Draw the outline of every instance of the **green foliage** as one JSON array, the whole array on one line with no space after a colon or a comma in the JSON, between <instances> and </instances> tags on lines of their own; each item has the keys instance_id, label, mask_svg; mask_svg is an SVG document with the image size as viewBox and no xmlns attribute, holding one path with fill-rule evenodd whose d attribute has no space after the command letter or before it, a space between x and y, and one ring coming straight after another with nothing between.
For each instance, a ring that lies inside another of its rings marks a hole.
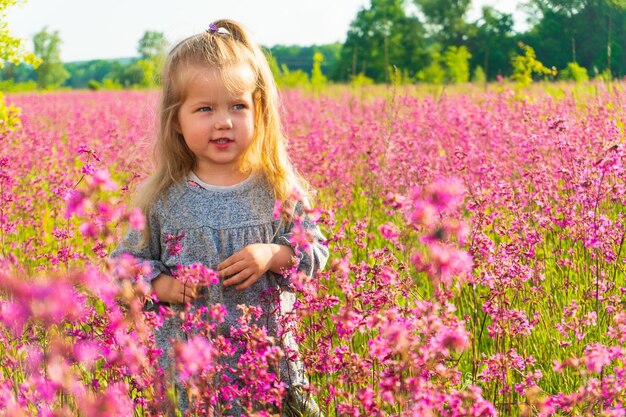
<instances>
[{"instance_id":1,"label":"green foliage","mask_svg":"<svg viewBox=\"0 0 626 417\"><path fill-rule=\"evenodd\" d=\"M58 31L50 32L44 27L41 31L36 34L33 39L34 45L34 52L42 61L36 70L37 74L37 83L39 87L45 89L60 87L69 76L68 72L65 68L61 60L60 51L61 40Z\"/></svg>"},{"instance_id":2,"label":"green foliage","mask_svg":"<svg viewBox=\"0 0 626 417\"><path fill-rule=\"evenodd\" d=\"M455 47L457 46L449 46L442 57L446 67L446 77L449 82L454 83L461 83L469 81L470 74L469 65L469 61L471 55L465 46Z\"/></svg>"},{"instance_id":3,"label":"green foliage","mask_svg":"<svg viewBox=\"0 0 626 417\"><path fill-rule=\"evenodd\" d=\"M413 0L413 3L418 7L425 17L430 30L431 39L446 48L449 46L457 45L463 42L465 37L468 33L468 25L465 20L465 16L470 6L471 0Z\"/></svg>"},{"instance_id":4,"label":"green foliage","mask_svg":"<svg viewBox=\"0 0 626 417\"><path fill-rule=\"evenodd\" d=\"M548 60L559 68L565 68L569 62L576 62L590 73L604 72L608 68L615 74L621 77L626 75L626 0L596 0L592 1L576 0L530 0L530 11L535 24L523 37L524 42L535 45L538 59L543 61Z\"/></svg>"},{"instance_id":5,"label":"green foliage","mask_svg":"<svg viewBox=\"0 0 626 417\"><path fill-rule=\"evenodd\" d=\"M117 82L125 88L129 88L142 86L146 83L145 74L144 70L136 60L124 66L122 66L113 71L112 70L111 78Z\"/></svg>"},{"instance_id":6,"label":"green foliage","mask_svg":"<svg viewBox=\"0 0 626 417\"><path fill-rule=\"evenodd\" d=\"M390 82L389 68L395 66L402 71L407 70L410 76L414 75L416 70L422 66L427 57L425 48L424 29L418 19L412 16L407 16L403 0L371 0L371 7L361 9L351 24L341 54L337 67L338 78L343 80L355 77L358 73L362 73L378 82Z\"/></svg>"},{"instance_id":7,"label":"green foliage","mask_svg":"<svg viewBox=\"0 0 626 417\"><path fill-rule=\"evenodd\" d=\"M162 32L146 31L139 42L138 51L141 59L137 63L138 67L143 71L143 76L139 86L150 88L160 85L160 73L166 56L169 43Z\"/></svg>"},{"instance_id":8,"label":"green foliage","mask_svg":"<svg viewBox=\"0 0 626 417\"><path fill-rule=\"evenodd\" d=\"M389 69L390 77L390 83L395 86L406 85L411 84L413 80L409 73L407 69L401 70L394 66Z\"/></svg>"},{"instance_id":9,"label":"green foliage","mask_svg":"<svg viewBox=\"0 0 626 417\"><path fill-rule=\"evenodd\" d=\"M10 63L5 63L4 67L0 68L0 79L7 80L12 80L16 83L31 81L36 81L36 73L34 67L25 63L17 64L12 63L8 62Z\"/></svg>"},{"instance_id":10,"label":"green foliage","mask_svg":"<svg viewBox=\"0 0 626 417\"><path fill-rule=\"evenodd\" d=\"M21 62L25 62L35 66L39 65L40 61L34 54L27 51L22 41L12 35L7 28L6 19L7 8L16 4L18 0L0 0L0 69L7 62L14 64L18 64ZM7 106L4 95L0 92L0 133L14 130L20 127L20 110L12 105Z\"/></svg>"},{"instance_id":11,"label":"green foliage","mask_svg":"<svg viewBox=\"0 0 626 417\"><path fill-rule=\"evenodd\" d=\"M611 72L608 68L601 72L600 72L594 76L593 80L598 80L608 82L612 80L612 76Z\"/></svg>"},{"instance_id":12,"label":"green foliage","mask_svg":"<svg viewBox=\"0 0 626 417\"><path fill-rule=\"evenodd\" d=\"M446 72L444 68L441 63L442 59L440 52L434 52L431 58L430 64L425 68L419 71L417 75L417 79L423 82L434 84L442 84L445 80L446 76Z\"/></svg>"},{"instance_id":13,"label":"green foliage","mask_svg":"<svg viewBox=\"0 0 626 417\"><path fill-rule=\"evenodd\" d=\"M512 78L522 87L530 85L533 80L533 75L544 76L554 74L552 69L545 67L543 63L536 59L536 57L534 49L528 45L521 43L519 46L524 50L524 55L518 55L512 58L513 72Z\"/></svg>"},{"instance_id":14,"label":"green foliage","mask_svg":"<svg viewBox=\"0 0 626 417\"><path fill-rule=\"evenodd\" d=\"M88 85L92 79L100 84L106 79L114 80L124 87L132 87L141 85L144 76L143 71L137 64L137 60L125 58L126 59L112 59L106 60L102 59L67 63L63 65L70 75L66 80L63 85L74 89L89 88L93 88L95 85ZM32 90L28 86L37 80L37 74L32 66L24 64L16 65L9 62L4 68L0 68L0 80L11 80L15 85L15 89L10 84L6 84L6 91L27 91Z\"/></svg>"},{"instance_id":15,"label":"green foliage","mask_svg":"<svg viewBox=\"0 0 626 417\"><path fill-rule=\"evenodd\" d=\"M139 55L142 60L147 60L156 57L162 57L166 56L169 43L166 38L163 32L151 31L146 31L139 41L138 48Z\"/></svg>"},{"instance_id":16,"label":"green foliage","mask_svg":"<svg viewBox=\"0 0 626 417\"><path fill-rule=\"evenodd\" d=\"M276 58L271 52L271 51L266 49L264 52L266 58L268 62L268 65L274 78L278 84L278 80L282 78L282 72Z\"/></svg>"},{"instance_id":17,"label":"green foliage","mask_svg":"<svg viewBox=\"0 0 626 417\"><path fill-rule=\"evenodd\" d=\"M279 87L292 88L309 88L310 86L309 77L307 73L301 70L297 70L291 71L284 63L281 68L281 77L277 81Z\"/></svg>"},{"instance_id":18,"label":"green foliage","mask_svg":"<svg viewBox=\"0 0 626 417\"><path fill-rule=\"evenodd\" d=\"M109 78L105 78L102 82L95 80L89 80L87 87L91 90L118 90L122 89L122 85L118 82Z\"/></svg>"},{"instance_id":19,"label":"green foliage","mask_svg":"<svg viewBox=\"0 0 626 417\"><path fill-rule=\"evenodd\" d=\"M473 72L472 78L472 82L479 83L484 83L488 80L487 79L486 75L483 69L479 64L478 66L476 66Z\"/></svg>"},{"instance_id":20,"label":"green foliage","mask_svg":"<svg viewBox=\"0 0 626 417\"><path fill-rule=\"evenodd\" d=\"M354 87L360 87L365 86L372 85L374 84L374 80L373 79L368 77L364 74L363 73L359 73L352 78L350 84Z\"/></svg>"},{"instance_id":21,"label":"green foliage","mask_svg":"<svg viewBox=\"0 0 626 417\"><path fill-rule=\"evenodd\" d=\"M15 38L9 31L7 26L6 19L7 9L13 5L17 4L18 0L0 0L0 68L7 62L10 62L16 64L23 62L36 66L41 62L32 52L27 51L23 41L19 38Z\"/></svg>"},{"instance_id":22,"label":"green foliage","mask_svg":"<svg viewBox=\"0 0 626 417\"><path fill-rule=\"evenodd\" d=\"M116 77L125 65L128 65L133 61L116 59L114 60L98 60L69 63L64 65L70 74L70 77L66 80L65 85L74 88L83 88L88 87L88 83L92 80L102 83L104 79Z\"/></svg>"},{"instance_id":23,"label":"green foliage","mask_svg":"<svg viewBox=\"0 0 626 417\"><path fill-rule=\"evenodd\" d=\"M278 70L282 64L286 65L292 70L301 70L310 73L311 69L314 64L313 58L316 53L320 53L325 57L321 64L321 71L325 74L330 75L333 71L339 58L342 46L341 43L333 43L324 45L301 46L293 45L289 46L283 45L277 45L270 48L266 54L270 54L275 59Z\"/></svg>"},{"instance_id":24,"label":"green foliage","mask_svg":"<svg viewBox=\"0 0 626 417\"><path fill-rule=\"evenodd\" d=\"M138 84L142 87L150 88L158 86L160 83L160 70L162 66L162 61L155 57L152 58L139 60L136 64L141 68L143 75L141 82Z\"/></svg>"},{"instance_id":25,"label":"green foliage","mask_svg":"<svg viewBox=\"0 0 626 417\"><path fill-rule=\"evenodd\" d=\"M310 81L311 87L316 94L320 92L322 88L326 85L327 79L323 74L321 68L321 64L325 57L320 53L316 52L313 57L314 62L313 67L311 71L311 77Z\"/></svg>"},{"instance_id":26,"label":"green foliage","mask_svg":"<svg viewBox=\"0 0 626 417\"><path fill-rule=\"evenodd\" d=\"M0 132L4 133L8 131L12 131L17 129L21 126L20 115L20 109L12 105L7 106L5 100L4 95L0 92Z\"/></svg>"},{"instance_id":27,"label":"green foliage","mask_svg":"<svg viewBox=\"0 0 626 417\"><path fill-rule=\"evenodd\" d=\"M565 69L560 72L560 78L564 80L579 82L585 82L589 80L589 77L586 68L580 66L574 62L570 62Z\"/></svg>"},{"instance_id":28,"label":"green foliage","mask_svg":"<svg viewBox=\"0 0 626 417\"><path fill-rule=\"evenodd\" d=\"M510 61L510 57L517 52L517 43L513 29L514 22L511 14L502 13L491 7L486 6L482 8L482 16L476 23L472 24L470 33L466 44L472 55L470 62L470 66L474 68L481 66L487 79L495 79L498 75L505 76L510 75L512 70Z\"/></svg>"},{"instance_id":29,"label":"green foliage","mask_svg":"<svg viewBox=\"0 0 626 417\"><path fill-rule=\"evenodd\" d=\"M0 91L5 92L17 93L18 92L31 92L37 90L37 83L32 80L24 82L16 82L12 79L0 81Z\"/></svg>"},{"instance_id":30,"label":"green foliage","mask_svg":"<svg viewBox=\"0 0 626 417\"><path fill-rule=\"evenodd\" d=\"M110 78L106 78L102 81L101 85L101 89L106 90L120 90L122 89L122 85L118 82L117 81Z\"/></svg>"}]
</instances>

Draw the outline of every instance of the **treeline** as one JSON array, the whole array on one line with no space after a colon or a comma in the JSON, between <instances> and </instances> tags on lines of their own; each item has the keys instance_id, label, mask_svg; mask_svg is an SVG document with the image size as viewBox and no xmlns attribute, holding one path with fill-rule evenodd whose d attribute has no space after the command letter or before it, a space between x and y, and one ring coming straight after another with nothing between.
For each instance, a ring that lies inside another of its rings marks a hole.
<instances>
[{"instance_id":1,"label":"treeline","mask_svg":"<svg viewBox=\"0 0 626 417\"><path fill-rule=\"evenodd\" d=\"M158 77L169 44L162 32L146 31L138 43L138 57L65 63L61 62L60 55L61 40L57 31L50 32L45 27L33 37L33 45L34 54L41 59L41 63L35 66L22 63L18 64L6 63L0 70L0 90L7 91L16 91L38 89L75 88L106 89L131 88L141 87L146 88L157 86L159 82Z\"/></svg>"},{"instance_id":2,"label":"treeline","mask_svg":"<svg viewBox=\"0 0 626 417\"><path fill-rule=\"evenodd\" d=\"M529 29L522 33L515 32L513 15L488 7L482 7L480 18L473 22L466 19L472 0L371 0L369 7L360 10L351 24L334 70L329 76L332 80L345 81L362 74L378 82L389 82L398 71L404 78L412 81L449 82L486 79L493 80L502 77L523 78L528 76L553 78L622 77L626 74L626 0L529 0L521 2L529 17ZM409 5L416 6L418 13L413 15L406 12ZM534 69L523 65L533 63Z\"/></svg>"},{"instance_id":3,"label":"treeline","mask_svg":"<svg viewBox=\"0 0 626 417\"><path fill-rule=\"evenodd\" d=\"M417 82L446 83L511 78L524 83L540 77L582 80L591 77L613 78L626 76L626 0L529 0L521 2L529 17L529 29L522 33L515 32L513 16L490 7L483 7L480 18L474 21L466 19L472 0L371 0L369 6L361 9L352 21L343 44L311 46L274 46L267 49L273 71L282 86L313 85L328 81L365 83L382 82ZM37 69L27 65L6 65L0 71L0 89L39 88L111 88L150 87L158 84L158 69L169 44L161 32L146 32L138 45L138 58L61 63L59 58L60 40L56 32L50 33L45 28L34 38L34 52L45 62Z\"/></svg>"},{"instance_id":4,"label":"treeline","mask_svg":"<svg viewBox=\"0 0 626 417\"><path fill-rule=\"evenodd\" d=\"M25 64L15 65L7 63L0 70L0 90L30 90L38 88L55 88L64 87L78 89L152 87L158 84L158 69L169 44L161 32L146 32L139 43L138 52L140 56L116 59L61 63L59 59L51 61L56 63L43 68ZM266 49L269 59L273 62L275 74L282 84L290 86L302 85L303 82L310 82L315 52L324 57L320 62L320 71L326 74L332 73L340 55L342 43L325 45L303 46L289 46L279 45ZM57 32L50 33L45 29L37 35L55 38L59 36ZM38 56L51 56L50 52L35 47ZM60 50L55 55L60 56Z\"/></svg>"}]
</instances>

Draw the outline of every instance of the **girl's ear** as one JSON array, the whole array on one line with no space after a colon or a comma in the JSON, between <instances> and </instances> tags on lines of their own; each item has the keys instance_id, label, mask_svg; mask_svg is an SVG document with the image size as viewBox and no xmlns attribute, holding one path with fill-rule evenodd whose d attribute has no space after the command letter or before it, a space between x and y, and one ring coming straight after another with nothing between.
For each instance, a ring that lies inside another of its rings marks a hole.
<instances>
[{"instance_id":1,"label":"girl's ear","mask_svg":"<svg viewBox=\"0 0 626 417\"><path fill-rule=\"evenodd\" d=\"M182 130L179 123L178 118L174 118L173 122L172 120L172 125L176 133L183 135L182 134Z\"/></svg>"}]
</instances>

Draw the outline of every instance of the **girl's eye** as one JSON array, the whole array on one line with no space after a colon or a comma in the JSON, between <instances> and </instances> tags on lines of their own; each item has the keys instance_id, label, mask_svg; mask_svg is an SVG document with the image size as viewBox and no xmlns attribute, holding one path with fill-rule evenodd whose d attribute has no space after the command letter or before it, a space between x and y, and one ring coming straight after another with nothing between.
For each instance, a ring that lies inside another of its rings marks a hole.
<instances>
[{"instance_id":1,"label":"girl's eye","mask_svg":"<svg viewBox=\"0 0 626 417\"><path fill-rule=\"evenodd\" d=\"M240 110L245 109L245 105L243 104L237 104L233 106L233 109L238 110Z\"/></svg>"},{"instance_id":2,"label":"girl's eye","mask_svg":"<svg viewBox=\"0 0 626 417\"><path fill-rule=\"evenodd\" d=\"M211 107L205 106L206 107L202 107L197 110L200 112L209 112L213 109Z\"/></svg>"}]
</instances>

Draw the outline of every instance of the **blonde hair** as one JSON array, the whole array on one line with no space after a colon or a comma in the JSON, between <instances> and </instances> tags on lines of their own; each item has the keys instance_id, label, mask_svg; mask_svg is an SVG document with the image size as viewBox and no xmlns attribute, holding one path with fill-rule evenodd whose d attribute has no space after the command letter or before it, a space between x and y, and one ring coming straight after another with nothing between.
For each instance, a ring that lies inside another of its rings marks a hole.
<instances>
[{"instance_id":1,"label":"blonde hair","mask_svg":"<svg viewBox=\"0 0 626 417\"><path fill-rule=\"evenodd\" d=\"M154 146L155 170L141 186L133 203L148 217L155 202L169 188L182 180L196 166L195 156L186 144L184 138L177 130L179 109L185 99L185 72L191 66L220 70L221 76L229 88L235 88L239 80L230 78L228 68L241 64L249 64L256 81L253 93L255 112L255 127L252 142L242 156L240 170L246 173L256 171L263 174L272 188L276 199L287 204L295 188L308 196L308 185L295 171L286 152L286 139L280 118L278 90L264 53L241 25L234 21L225 19L216 21L211 25L211 29L183 40L171 50L165 61L162 76L162 88L159 105L159 115L156 140ZM149 238L150 231L145 227L142 239L145 243Z\"/></svg>"}]
</instances>

